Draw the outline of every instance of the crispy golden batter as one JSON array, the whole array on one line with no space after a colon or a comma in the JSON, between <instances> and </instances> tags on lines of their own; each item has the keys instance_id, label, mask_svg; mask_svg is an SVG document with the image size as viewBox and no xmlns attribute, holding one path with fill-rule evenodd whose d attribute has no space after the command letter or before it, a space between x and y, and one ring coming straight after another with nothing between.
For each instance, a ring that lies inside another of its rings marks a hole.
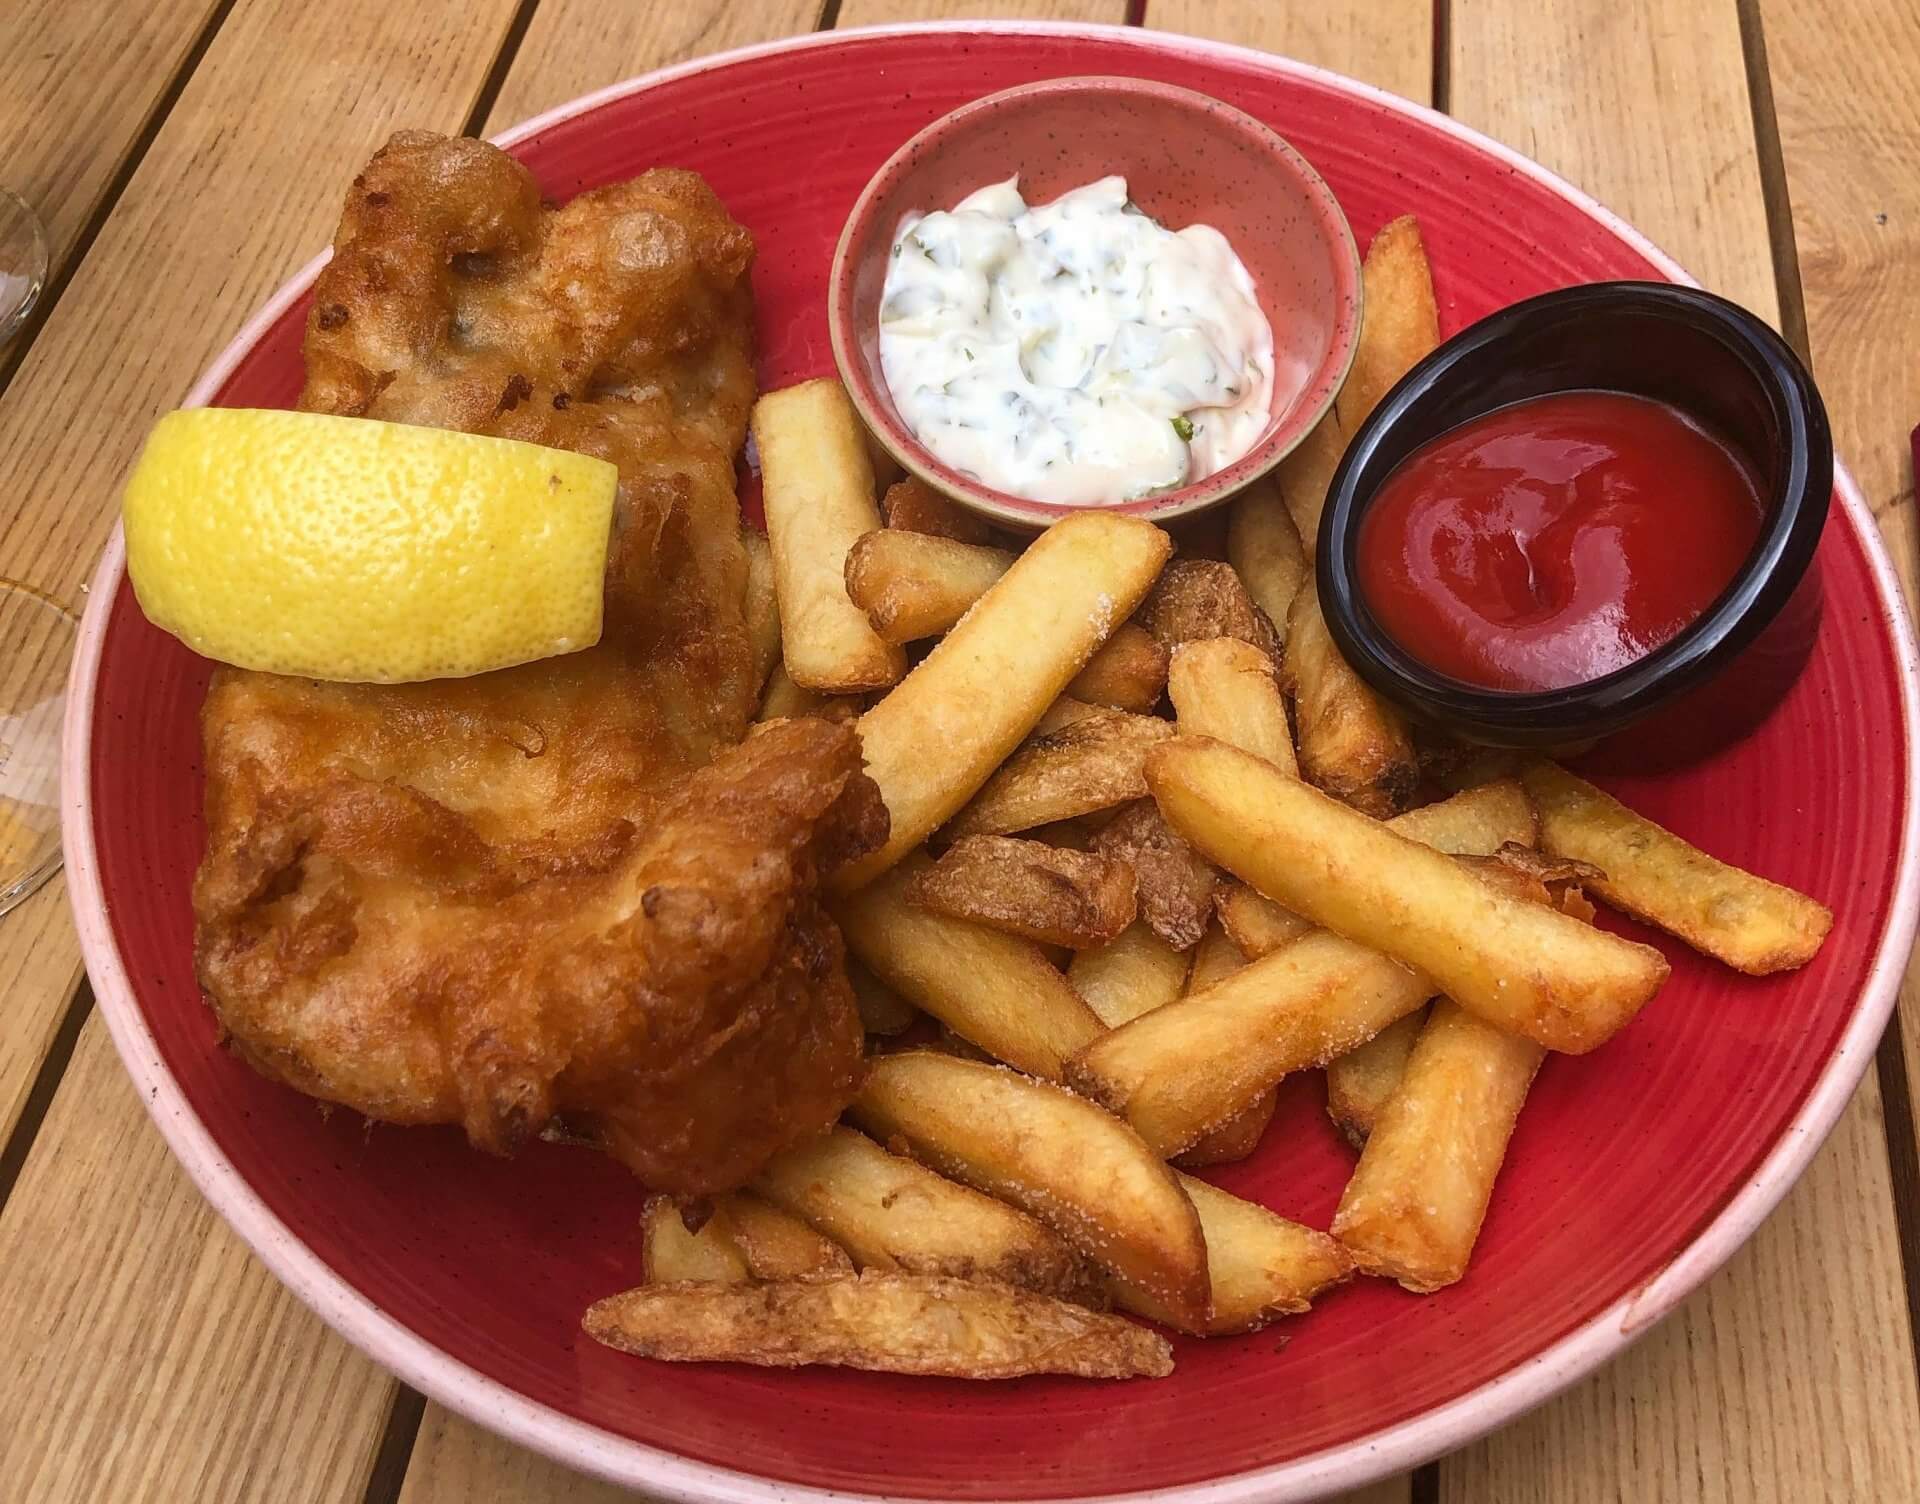
<instances>
[{"instance_id":1,"label":"crispy golden batter","mask_svg":"<svg viewBox=\"0 0 1920 1504\"><path fill-rule=\"evenodd\" d=\"M603 641L585 652L464 680L385 686L314 683L227 669L216 674L205 707L208 849L194 892L200 978L237 1052L277 1080L392 1122L460 1122L477 1146L507 1152L562 1112L660 1189L694 1195L738 1185L774 1151L826 1125L856 1088L861 1034L835 929L813 897L819 874L884 838L885 816L851 731L819 721L772 726L702 767L745 733L759 688L733 469L753 391L748 236L693 174L658 170L547 209L526 169L485 143L402 132L356 178L309 320L305 409L484 432L597 454L620 468Z\"/></svg>"}]
</instances>

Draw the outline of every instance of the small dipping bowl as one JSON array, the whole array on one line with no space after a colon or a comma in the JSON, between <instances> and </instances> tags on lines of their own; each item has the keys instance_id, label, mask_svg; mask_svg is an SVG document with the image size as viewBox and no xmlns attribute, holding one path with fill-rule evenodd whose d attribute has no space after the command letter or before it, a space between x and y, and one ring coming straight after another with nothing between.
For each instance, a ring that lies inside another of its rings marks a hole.
<instances>
[{"instance_id":1,"label":"small dipping bowl","mask_svg":"<svg viewBox=\"0 0 1920 1504\"><path fill-rule=\"evenodd\" d=\"M887 386L879 350L879 313L891 246L903 215L951 208L975 190L1018 173L1022 194L1035 205L1110 174L1125 176L1133 203L1171 230L1206 223L1223 233L1253 278L1260 308L1274 331L1276 367L1307 373L1246 455L1216 473L1156 495L1098 508L1164 522L1218 504L1269 471L1304 438L1332 402L1353 358L1360 320L1360 262L1351 230L1331 190L1297 150L1258 120L1205 94L1133 77L1099 76L1049 80L996 93L964 105L922 130L888 159L857 200L834 252L827 317L838 371L860 416L884 447L912 474L1000 524L1031 532L1085 507L1032 501L989 486L944 464L905 426Z\"/></svg>"},{"instance_id":2,"label":"small dipping bowl","mask_svg":"<svg viewBox=\"0 0 1920 1504\"><path fill-rule=\"evenodd\" d=\"M1339 649L1365 681L1415 717L1482 745L1515 748L1577 748L1657 716L1661 736L1635 734L1630 744L1663 765L1686 761L1750 729L1783 694L1810 652L1819 614L1818 572L1809 572L1832 496L1833 455L1826 411L1808 373L1780 336L1747 310L1703 290L1663 283L1615 282L1574 287L1521 302L1466 328L1415 366L1376 408L1352 439L1331 484L1317 542L1316 573L1323 613ZM1466 683L1431 668L1389 635L1373 616L1359 582L1357 557L1363 518L1384 480L1416 450L1467 421L1526 399L1587 389L1652 397L1694 418L1751 462L1765 510L1753 549L1728 586L1691 625L1649 654L1603 677L1548 691L1500 691Z\"/></svg>"}]
</instances>

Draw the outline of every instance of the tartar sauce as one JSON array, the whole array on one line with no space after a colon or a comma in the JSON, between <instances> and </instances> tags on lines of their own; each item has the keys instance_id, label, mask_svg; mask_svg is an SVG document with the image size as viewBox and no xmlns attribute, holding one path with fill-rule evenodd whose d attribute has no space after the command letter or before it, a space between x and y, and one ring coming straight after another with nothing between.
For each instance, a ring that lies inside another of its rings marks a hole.
<instances>
[{"instance_id":1,"label":"tartar sauce","mask_svg":"<svg viewBox=\"0 0 1920 1504\"><path fill-rule=\"evenodd\" d=\"M1166 490L1213 473L1247 453L1268 424L1275 388L1273 333L1256 300L1252 278L1222 233L1202 224L1171 232L1130 204L1125 178L1111 175L1029 208L1014 177L979 190L948 211L905 215L894 238L880 313L880 350L885 377L899 412L916 437L945 463L997 489L1034 500L1073 505L1111 504Z\"/></svg>"}]
</instances>

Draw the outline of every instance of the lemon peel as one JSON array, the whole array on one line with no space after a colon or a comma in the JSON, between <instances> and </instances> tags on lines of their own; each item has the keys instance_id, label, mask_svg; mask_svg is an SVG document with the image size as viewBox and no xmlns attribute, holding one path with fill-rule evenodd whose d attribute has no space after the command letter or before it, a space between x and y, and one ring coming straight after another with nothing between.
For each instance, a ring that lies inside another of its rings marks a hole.
<instances>
[{"instance_id":1,"label":"lemon peel","mask_svg":"<svg viewBox=\"0 0 1920 1504\"><path fill-rule=\"evenodd\" d=\"M204 656L251 669L327 680L402 682L471 675L585 648L600 639L605 560L618 474L606 460L511 440L371 420L277 410L203 408L171 412L151 432L122 496L128 573L145 615Z\"/></svg>"}]
</instances>

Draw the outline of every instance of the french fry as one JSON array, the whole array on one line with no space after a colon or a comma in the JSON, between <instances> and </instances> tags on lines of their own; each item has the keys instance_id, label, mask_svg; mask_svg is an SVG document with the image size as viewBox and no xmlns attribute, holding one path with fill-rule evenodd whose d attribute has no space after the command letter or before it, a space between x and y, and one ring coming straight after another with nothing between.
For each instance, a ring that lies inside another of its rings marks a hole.
<instances>
[{"instance_id":1,"label":"french fry","mask_svg":"<svg viewBox=\"0 0 1920 1504\"><path fill-rule=\"evenodd\" d=\"M1215 896L1216 913L1227 936L1249 960L1257 960L1312 931L1315 926L1261 895L1244 883L1230 881L1221 884Z\"/></svg>"},{"instance_id":2,"label":"french fry","mask_svg":"<svg viewBox=\"0 0 1920 1504\"><path fill-rule=\"evenodd\" d=\"M1290 776L1298 776L1299 769L1285 707L1274 674L1274 660L1247 644L1231 638L1199 639L1184 644L1174 651L1167 680L1180 734L1211 736L1266 760Z\"/></svg>"},{"instance_id":3,"label":"french fry","mask_svg":"<svg viewBox=\"0 0 1920 1504\"><path fill-rule=\"evenodd\" d=\"M1116 1281L1112 1286L1115 1302L1126 1310L1194 1335L1226 1335L1260 1330L1278 1316L1304 1313L1318 1294L1352 1276L1352 1259L1329 1235L1303 1226L1184 1173L1178 1177L1198 1213L1207 1245L1212 1301L1211 1313L1203 1323L1187 1321L1141 1290Z\"/></svg>"},{"instance_id":4,"label":"french fry","mask_svg":"<svg viewBox=\"0 0 1920 1504\"><path fill-rule=\"evenodd\" d=\"M606 1298L589 1307L581 1324L590 1338L619 1350L666 1361L726 1361L777 1367L832 1365L895 1373L996 1380L1045 1372L1087 1378L1162 1377L1172 1370L1171 1348L1164 1338L1125 1319L1013 1287L944 1277L868 1272L815 1280L738 1285L705 1281L642 1287Z\"/></svg>"},{"instance_id":5,"label":"french fry","mask_svg":"<svg viewBox=\"0 0 1920 1504\"><path fill-rule=\"evenodd\" d=\"M1124 808L1093 838L1094 850L1127 863L1134 870L1139 911L1150 928L1175 950L1188 951L1200 941L1211 917L1219 878L1212 866L1167 824L1152 800L1144 798Z\"/></svg>"},{"instance_id":6,"label":"french fry","mask_svg":"<svg viewBox=\"0 0 1920 1504\"><path fill-rule=\"evenodd\" d=\"M1284 658L1284 674L1293 696L1300 772L1310 782L1368 814L1382 819L1404 809L1419 786L1418 760L1404 718L1365 684L1339 654L1321 615L1315 583L1310 575L1302 582L1290 613Z\"/></svg>"},{"instance_id":7,"label":"french fry","mask_svg":"<svg viewBox=\"0 0 1920 1504\"><path fill-rule=\"evenodd\" d=\"M999 1282L1069 1299L1086 1300L1095 1287L1089 1264L1055 1233L1016 1208L941 1176L912 1159L892 1154L852 1128L834 1127L825 1135L777 1156L754 1181L755 1191L794 1216L801 1218L849 1252L861 1268Z\"/></svg>"},{"instance_id":8,"label":"french fry","mask_svg":"<svg viewBox=\"0 0 1920 1504\"><path fill-rule=\"evenodd\" d=\"M1539 831L1533 805L1518 780L1508 778L1474 787L1444 800L1403 813L1386 822L1391 829L1410 840L1432 846L1435 850L1457 856L1493 856L1506 845L1533 846Z\"/></svg>"},{"instance_id":9,"label":"french fry","mask_svg":"<svg viewBox=\"0 0 1920 1504\"><path fill-rule=\"evenodd\" d=\"M687 1230L681 1212L670 1197L654 1196L647 1199L642 1212L642 1267L648 1284L688 1281L743 1282L753 1278L745 1256L732 1235L728 1222L715 1211L695 1233Z\"/></svg>"},{"instance_id":10,"label":"french fry","mask_svg":"<svg viewBox=\"0 0 1920 1504\"><path fill-rule=\"evenodd\" d=\"M994 536L991 527L986 521L918 478L909 476L888 486L882 498L881 507L888 528L942 537L969 544L988 544Z\"/></svg>"},{"instance_id":11,"label":"french fry","mask_svg":"<svg viewBox=\"0 0 1920 1504\"><path fill-rule=\"evenodd\" d=\"M1523 769L1522 778L1540 813L1542 847L1547 853L1587 863L1600 870L1584 884L1614 907L1656 926L1745 974L1764 975L1805 965L1817 954L1832 924L1832 911L1807 896L1717 860L1555 764L1537 759Z\"/></svg>"},{"instance_id":12,"label":"french fry","mask_svg":"<svg viewBox=\"0 0 1920 1504\"><path fill-rule=\"evenodd\" d=\"M1032 731L1036 737L1048 735L1076 722L1100 714L1104 707L1092 705L1063 694L1051 704L1036 723Z\"/></svg>"},{"instance_id":13,"label":"french fry","mask_svg":"<svg viewBox=\"0 0 1920 1504\"><path fill-rule=\"evenodd\" d=\"M906 668L903 650L880 639L845 590L846 552L861 535L880 528L865 434L844 390L835 379L819 379L762 395L752 409L751 426L762 464L763 496L777 588L785 667L797 685L819 691L847 693L887 687L900 679Z\"/></svg>"},{"instance_id":14,"label":"french fry","mask_svg":"<svg viewBox=\"0 0 1920 1504\"><path fill-rule=\"evenodd\" d=\"M1380 228L1369 245L1363 265L1363 315L1352 367L1334 405L1342 432L1349 441L1389 389L1440 343L1437 309L1427 254L1416 217L1407 214Z\"/></svg>"},{"instance_id":15,"label":"french fry","mask_svg":"<svg viewBox=\"0 0 1920 1504\"><path fill-rule=\"evenodd\" d=\"M1140 799L1147 793L1142 769L1148 748L1174 735L1173 725L1154 717L1106 709L1028 742L1012 755L947 828L951 836L1011 833Z\"/></svg>"},{"instance_id":16,"label":"french fry","mask_svg":"<svg viewBox=\"0 0 1920 1504\"><path fill-rule=\"evenodd\" d=\"M931 912L980 924L1044 944L1079 950L1114 939L1134 920L1136 909L1134 873L1126 864L1103 856L1005 836L967 836L954 843L932 866L917 870L905 891L908 903Z\"/></svg>"},{"instance_id":17,"label":"french fry","mask_svg":"<svg viewBox=\"0 0 1920 1504\"><path fill-rule=\"evenodd\" d=\"M1399 1086L1382 1108L1332 1222L1332 1232L1365 1271L1395 1279L1410 1291L1429 1292L1458 1281L1466 1271L1511 1134L1545 1050L1536 1042L1505 1033L1443 998L1438 1001L1408 1060Z\"/></svg>"},{"instance_id":18,"label":"french fry","mask_svg":"<svg viewBox=\"0 0 1920 1504\"><path fill-rule=\"evenodd\" d=\"M1508 843L1498 848L1488 860L1537 885L1544 894L1541 900L1585 922L1593 922L1595 907L1585 898L1584 888L1604 878L1604 873L1592 864L1540 852L1527 845Z\"/></svg>"},{"instance_id":19,"label":"french fry","mask_svg":"<svg viewBox=\"0 0 1920 1504\"><path fill-rule=\"evenodd\" d=\"M1204 1135L1180 1155L1177 1162L1186 1169L1241 1161L1256 1150L1278 1106L1276 1092L1269 1090L1231 1119ZM1198 945L1184 990L1186 996L1203 992L1247 964L1247 957L1235 946L1216 920Z\"/></svg>"},{"instance_id":20,"label":"french fry","mask_svg":"<svg viewBox=\"0 0 1920 1504\"><path fill-rule=\"evenodd\" d=\"M1095 705L1141 713L1152 712L1168 684L1168 650L1146 630L1130 622L1121 625L1068 686L1068 694Z\"/></svg>"},{"instance_id":21,"label":"french fry","mask_svg":"<svg viewBox=\"0 0 1920 1504\"><path fill-rule=\"evenodd\" d=\"M1328 1063L1326 1073L1328 1115L1355 1149L1363 1148L1382 1107L1400 1083L1409 1056L1426 1020L1425 1011L1415 1011L1396 1021L1357 1049Z\"/></svg>"},{"instance_id":22,"label":"french fry","mask_svg":"<svg viewBox=\"0 0 1920 1504\"><path fill-rule=\"evenodd\" d=\"M1078 1089L1127 1118L1154 1148L1171 1156L1182 1152L1255 1101L1290 1072L1328 1063L1353 1050L1423 1003L1438 989L1432 982L1377 952L1315 929L1212 985L1090 1042L1068 1065L1068 1079ZM1532 810L1516 784L1475 791L1400 817L1393 828L1442 849L1496 849L1508 836L1532 832Z\"/></svg>"},{"instance_id":23,"label":"french fry","mask_svg":"<svg viewBox=\"0 0 1920 1504\"><path fill-rule=\"evenodd\" d=\"M1456 1001L1490 1022L1567 1053L1583 1053L1612 1037L1660 987L1670 968L1660 953L1495 891L1447 858L1232 747L1183 736L1154 749L1147 761L1147 779L1168 822L1203 853L1290 910L1423 972Z\"/></svg>"},{"instance_id":24,"label":"french fry","mask_svg":"<svg viewBox=\"0 0 1920 1504\"><path fill-rule=\"evenodd\" d=\"M1182 1153L1248 1108L1292 1071L1318 1066L1347 1053L1426 1001L1436 989L1429 979L1366 947L1317 930L1207 988L1096 1039L1068 1062L1067 1077L1075 1089L1125 1118L1155 1151L1169 1158Z\"/></svg>"},{"instance_id":25,"label":"french fry","mask_svg":"<svg viewBox=\"0 0 1920 1504\"><path fill-rule=\"evenodd\" d=\"M780 622L770 546L764 534L748 528L741 534L747 559L745 615L755 663L756 683L764 688L775 667L781 660Z\"/></svg>"},{"instance_id":26,"label":"french fry","mask_svg":"<svg viewBox=\"0 0 1920 1504\"><path fill-rule=\"evenodd\" d=\"M839 722L856 720L859 713L858 697L829 695L800 687L793 680L782 663L776 662L767 683L756 722L763 723L781 719L812 716Z\"/></svg>"},{"instance_id":27,"label":"french fry","mask_svg":"<svg viewBox=\"0 0 1920 1504\"><path fill-rule=\"evenodd\" d=\"M906 1031L920 1018L919 1012L879 979L855 958L849 956L846 969L848 978L865 1031L869 1034L890 1037Z\"/></svg>"},{"instance_id":28,"label":"french fry","mask_svg":"<svg viewBox=\"0 0 1920 1504\"><path fill-rule=\"evenodd\" d=\"M894 690L864 714L859 724L868 773L878 784L892 819L889 838L877 851L841 869L831 881L838 892L849 892L897 863L971 799L1150 588L1172 546L1166 535L1150 524L1110 513L1082 511L1055 524L1038 538L975 607Z\"/></svg>"},{"instance_id":29,"label":"french fry","mask_svg":"<svg viewBox=\"0 0 1920 1504\"><path fill-rule=\"evenodd\" d=\"M869 887L839 899L832 907L850 951L893 991L996 1058L1036 1075L1057 1079L1066 1058L1101 1033L1099 1020L1035 944L1007 934L921 910L907 902L906 890L927 859L916 858Z\"/></svg>"},{"instance_id":30,"label":"french fry","mask_svg":"<svg viewBox=\"0 0 1920 1504\"><path fill-rule=\"evenodd\" d=\"M1248 488L1230 507L1227 556L1256 606L1264 612L1278 635L1284 636L1292 602L1309 568L1308 556L1275 480L1265 479Z\"/></svg>"},{"instance_id":31,"label":"french fry","mask_svg":"<svg viewBox=\"0 0 1920 1504\"><path fill-rule=\"evenodd\" d=\"M1194 1207L1172 1173L1124 1123L1071 1092L1000 1067L961 1061L928 1052L907 1052L876 1059L850 1111L857 1124L890 1143L897 1135L918 1158L947 1175L1027 1211L1105 1269L1159 1299L1184 1320L1204 1321L1209 1302L1206 1248Z\"/></svg>"},{"instance_id":32,"label":"french fry","mask_svg":"<svg viewBox=\"0 0 1920 1504\"><path fill-rule=\"evenodd\" d=\"M1526 847L1537 837L1533 807L1517 781L1509 779L1475 788L1440 803L1409 811L1386 822L1397 832L1451 854L1491 856ZM1308 932L1315 926L1238 881L1223 882L1216 896L1216 910L1229 937L1250 960L1257 960Z\"/></svg>"},{"instance_id":33,"label":"french fry","mask_svg":"<svg viewBox=\"0 0 1920 1504\"><path fill-rule=\"evenodd\" d=\"M1167 944L1143 921L1135 922L1109 943L1078 952L1067 971L1067 980L1103 1024L1112 1029L1179 997L1190 968L1187 955Z\"/></svg>"},{"instance_id":34,"label":"french fry","mask_svg":"<svg viewBox=\"0 0 1920 1504\"><path fill-rule=\"evenodd\" d=\"M1348 441L1336 412L1330 409L1308 435L1277 467L1275 474L1282 500L1301 543L1307 564L1311 566L1317 554L1320 520L1331 484ZM1303 573L1302 583L1311 577L1311 567Z\"/></svg>"},{"instance_id":35,"label":"french fry","mask_svg":"<svg viewBox=\"0 0 1920 1504\"><path fill-rule=\"evenodd\" d=\"M1273 623L1257 608L1235 569L1226 562L1182 558L1167 566L1139 609L1139 623L1171 651L1183 643L1201 639L1228 637L1248 643L1272 659L1278 659L1279 640Z\"/></svg>"},{"instance_id":36,"label":"french fry","mask_svg":"<svg viewBox=\"0 0 1920 1504\"><path fill-rule=\"evenodd\" d=\"M716 1215L723 1219L753 1278L765 1280L808 1279L853 1272L853 1264L846 1250L797 1216L749 1193L736 1191L720 1198Z\"/></svg>"},{"instance_id":37,"label":"french fry","mask_svg":"<svg viewBox=\"0 0 1920 1504\"><path fill-rule=\"evenodd\" d=\"M1006 550L964 543L931 534L887 528L864 534L846 553L845 584L848 597L866 616L882 642L902 644L947 632L1010 567L1015 556Z\"/></svg>"}]
</instances>

